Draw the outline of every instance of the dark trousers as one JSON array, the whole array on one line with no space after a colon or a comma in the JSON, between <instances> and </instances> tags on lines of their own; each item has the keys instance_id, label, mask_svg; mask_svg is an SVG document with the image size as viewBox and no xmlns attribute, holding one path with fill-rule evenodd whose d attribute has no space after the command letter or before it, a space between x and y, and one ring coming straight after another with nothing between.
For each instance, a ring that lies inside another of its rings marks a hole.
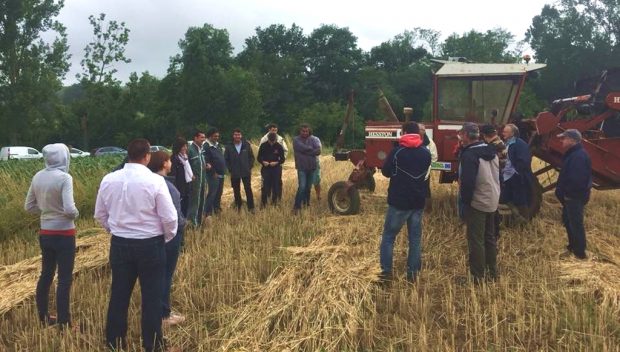
<instances>
[{"instance_id":1,"label":"dark trousers","mask_svg":"<svg viewBox=\"0 0 620 352\"><path fill-rule=\"evenodd\" d=\"M300 209L302 205L309 205L310 199L310 194L313 183L313 176L315 170L297 170L298 178L298 187L297 192L295 198L294 209Z\"/></svg>"},{"instance_id":2,"label":"dark trousers","mask_svg":"<svg viewBox=\"0 0 620 352\"><path fill-rule=\"evenodd\" d=\"M266 205L270 196L272 200L272 204L276 204L281 198L282 192L281 184L282 186L282 169L281 165L276 165L278 166L262 167L261 171L261 175L263 180L261 191L261 203L264 207Z\"/></svg>"},{"instance_id":3,"label":"dark trousers","mask_svg":"<svg viewBox=\"0 0 620 352\"><path fill-rule=\"evenodd\" d=\"M70 313L70 293L72 281L72 273L74 266L76 244L74 236L50 235L41 235L39 239L42 256L42 263L41 274L38 281L36 289L36 302L39 318L42 322L46 322L49 318L48 311L49 293L56 269L58 266L58 278L56 294L57 324L69 324L71 320Z\"/></svg>"},{"instance_id":4,"label":"dark trousers","mask_svg":"<svg viewBox=\"0 0 620 352\"><path fill-rule=\"evenodd\" d=\"M484 278L485 272L493 279L497 277L497 269L496 260L497 254L495 230L494 231L495 217L495 212L483 212L467 205L465 207L465 220L467 227L467 234L469 253L470 272L476 282Z\"/></svg>"},{"instance_id":5,"label":"dark trousers","mask_svg":"<svg viewBox=\"0 0 620 352\"><path fill-rule=\"evenodd\" d=\"M248 209L250 210L254 209L254 202L252 190L251 185L251 177L250 176L246 177L239 178L235 177L231 177L231 184L233 189L235 206L237 207L237 210L240 210L242 203L241 193L240 188L240 183L243 182L244 189L245 191Z\"/></svg>"},{"instance_id":6,"label":"dark trousers","mask_svg":"<svg viewBox=\"0 0 620 352\"><path fill-rule=\"evenodd\" d=\"M584 225L584 214L585 202L581 200L567 199L563 202L562 217L563 223L566 229L568 238L568 244L567 249L572 252L578 257L585 257L586 243L586 237Z\"/></svg>"},{"instance_id":7,"label":"dark trousers","mask_svg":"<svg viewBox=\"0 0 620 352\"><path fill-rule=\"evenodd\" d=\"M224 179L223 177L218 177L211 174L207 174L207 181L208 189L206 198L205 211L205 215L211 215L214 213L218 214L221 210L221 198L223 193Z\"/></svg>"},{"instance_id":8,"label":"dark trousers","mask_svg":"<svg viewBox=\"0 0 620 352\"><path fill-rule=\"evenodd\" d=\"M179 257L181 245L183 240L184 230L183 226L180 226L175 237L167 243L165 245L165 261L166 259L165 271L164 284L162 300L162 318L168 318L171 313L170 296L172 281Z\"/></svg>"},{"instance_id":9,"label":"dark trousers","mask_svg":"<svg viewBox=\"0 0 620 352\"><path fill-rule=\"evenodd\" d=\"M164 274L166 262L165 253L164 236L159 236L146 239L128 239L112 235L110 250L110 261L112 272L111 294L108 309L106 327L106 341L109 347L117 349L126 347L125 342L127 331L127 320L130 298L137 278L140 282L141 294L141 326L143 345L146 351L160 350L163 346L163 338L161 329L162 307L162 288L164 284Z\"/></svg>"}]
</instances>

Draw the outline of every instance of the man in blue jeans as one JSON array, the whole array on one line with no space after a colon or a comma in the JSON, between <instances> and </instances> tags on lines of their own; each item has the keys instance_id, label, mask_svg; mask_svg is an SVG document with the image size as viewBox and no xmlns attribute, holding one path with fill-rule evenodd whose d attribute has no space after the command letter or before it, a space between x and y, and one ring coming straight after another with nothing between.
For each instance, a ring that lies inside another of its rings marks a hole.
<instances>
[{"instance_id":1,"label":"man in blue jeans","mask_svg":"<svg viewBox=\"0 0 620 352\"><path fill-rule=\"evenodd\" d=\"M103 178L97 195L94 218L111 234L110 259L112 274L111 290L106 323L106 342L109 348L117 350L126 348L127 324L128 311L131 295L137 279L140 283L141 297L141 324L143 347L147 352L164 350L162 330L162 303L166 261L165 244L175 237L178 225L178 215L164 178L150 171L147 167L151 158L149 141L142 139L135 139L129 143L128 150L129 161L121 170L108 174Z\"/></svg>"},{"instance_id":2,"label":"man in blue jeans","mask_svg":"<svg viewBox=\"0 0 620 352\"><path fill-rule=\"evenodd\" d=\"M566 150L555 191L556 196L563 205L562 215L562 219L568 235L568 241L567 252L562 255L563 258L572 254L579 259L586 259L586 237L583 220L584 220L584 210L585 206L589 200L592 184L591 160L581 143L581 133L575 129L569 129L558 135L561 139L562 145Z\"/></svg>"},{"instance_id":3,"label":"man in blue jeans","mask_svg":"<svg viewBox=\"0 0 620 352\"><path fill-rule=\"evenodd\" d=\"M320 139L312 135L312 130L308 124L302 124L299 131L299 135L293 138L293 142L295 165L298 175L298 187L295 199L293 212L297 215L303 205L309 205L311 188L314 182L314 174L317 167L317 158L321 153L321 144Z\"/></svg>"},{"instance_id":4,"label":"man in blue jeans","mask_svg":"<svg viewBox=\"0 0 620 352\"><path fill-rule=\"evenodd\" d=\"M400 138L397 146L393 149L385 160L382 169L382 174L390 179L387 199L388 205L380 248L381 280L387 282L392 278L393 246L396 237L405 223L407 224L409 246L407 264L407 278L408 282L414 282L421 267L421 221L427 193L425 182L425 177L431 162L431 155L428 149L422 147L423 141L419 134L419 125L414 122L407 122L403 127L403 134Z\"/></svg>"},{"instance_id":5,"label":"man in blue jeans","mask_svg":"<svg viewBox=\"0 0 620 352\"><path fill-rule=\"evenodd\" d=\"M226 171L226 161L224 155L224 147L219 143L220 133L217 128L212 128L207 131L206 141L203 147L207 169L206 176L208 187L205 206L205 215L208 217L217 214L221 211L221 198L223 193L224 179Z\"/></svg>"}]
</instances>

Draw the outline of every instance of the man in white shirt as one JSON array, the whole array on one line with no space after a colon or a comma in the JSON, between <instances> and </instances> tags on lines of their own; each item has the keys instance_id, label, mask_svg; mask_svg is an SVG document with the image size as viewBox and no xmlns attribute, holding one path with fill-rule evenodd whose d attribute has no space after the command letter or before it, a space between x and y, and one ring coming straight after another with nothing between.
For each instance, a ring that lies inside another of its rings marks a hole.
<instances>
[{"instance_id":1,"label":"man in white shirt","mask_svg":"<svg viewBox=\"0 0 620 352\"><path fill-rule=\"evenodd\" d=\"M114 350L126 348L127 324L127 315L131 294L137 278L140 282L142 301L141 321L143 345L146 351L163 350L163 338L161 328L161 302L163 293L165 262L165 249L164 244L175 236L178 224L177 213L164 179L158 175L151 172L146 166L150 160L150 143L144 139L135 139L128 144L128 163L120 170L106 175L102 180L97 197L95 209L95 218L112 236L110 250L110 262L112 270L111 294L108 309L106 327L106 344Z\"/></svg>"}]
</instances>

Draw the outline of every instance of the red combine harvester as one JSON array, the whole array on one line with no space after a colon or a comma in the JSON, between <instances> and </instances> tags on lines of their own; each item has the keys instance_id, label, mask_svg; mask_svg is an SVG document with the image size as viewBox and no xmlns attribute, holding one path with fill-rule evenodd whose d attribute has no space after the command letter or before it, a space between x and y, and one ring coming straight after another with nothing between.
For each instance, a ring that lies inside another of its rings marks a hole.
<instances>
[{"instance_id":1,"label":"red combine harvester","mask_svg":"<svg viewBox=\"0 0 620 352\"><path fill-rule=\"evenodd\" d=\"M529 139L532 154L549 164L534 173L537 177L548 171L561 168L562 155L565 152L557 135L567 129L577 129L582 133L583 139L582 144L591 158L592 164L593 187L600 190L620 188L620 68L604 71L598 80L592 86L589 94L554 101L550 111L541 113L535 118L524 122L528 128L531 135ZM557 180L553 179L540 190L543 192L552 190L555 186ZM591 78L576 84L579 86L593 81Z\"/></svg>"},{"instance_id":2,"label":"red combine harvester","mask_svg":"<svg viewBox=\"0 0 620 352\"><path fill-rule=\"evenodd\" d=\"M440 172L439 183L450 183L456 180L458 164L454 151L458 142L457 132L464 122L490 123L499 127L508 123L518 104L519 97L528 74L544 68L545 64L485 64L442 61L436 61L444 65L434 74L433 114L431 123L426 124L427 134L436 142L439 158L431 167ZM607 121L618 116L620 93L609 92L605 97L605 111L585 119L565 121L568 113L578 105L587 102L601 110L601 88L597 92L587 96L562 100L562 106L556 114L549 112L541 113L537 118L519 122L520 127L525 129L524 134L530 136L529 140L534 155L550 165L538 171L536 176L561 167L561 145L556 135L567 128L576 128L583 132L585 138L584 143L593 160L593 171L596 188L620 188L620 138L606 135L600 127ZM352 112L352 97L349 102L349 106L334 154L336 160L349 160L355 167L347 181L340 181L332 185L328 193L328 204L334 213L345 215L358 213L360 205L359 189L374 190L374 174L400 137L402 122L398 120L382 94L379 101L389 121L368 121L365 128L365 150L346 150L340 149ZM539 211L543 191L552 189L556 183L551 182L545 189L538 183L533 183L531 202L527 211L531 217ZM413 110L405 108L405 116Z\"/></svg>"}]
</instances>

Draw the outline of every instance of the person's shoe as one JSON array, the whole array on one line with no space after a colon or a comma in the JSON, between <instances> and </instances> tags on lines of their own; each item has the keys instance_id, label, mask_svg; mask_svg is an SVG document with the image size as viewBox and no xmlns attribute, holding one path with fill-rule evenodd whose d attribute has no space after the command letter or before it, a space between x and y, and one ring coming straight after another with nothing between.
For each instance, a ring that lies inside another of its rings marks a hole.
<instances>
[{"instance_id":1,"label":"person's shoe","mask_svg":"<svg viewBox=\"0 0 620 352\"><path fill-rule=\"evenodd\" d=\"M587 260L588 258L586 254L585 253L579 254L576 253L574 254L577 259L582 260Z\"/></svg>"},{"instance_id":2,"label":"person's shoe","mask_svg":"<svg viewBox=\"0 0 620 352\"><path fill-rule=\"evenodd\" d=\"M572 251L568 250L559 255L559 259L564 260L562 259L567 259L573 256L573 255Z\"/></svg>"},{"instance_id":3,"label":"person's shoe","mask_svg":"<svg viewBox=\"0 0 620 352\"><path fill-rule=\"evenodd\" d=\"M166 326L172 326L177 325L185 321L186 318L182 315L177 313L171 313L169 317L162 320L162 324Z\"/></svg>"},{"instance_id":4,"label":"person's shoe","mask_svg":"<svg viewBox=\"0 0 620 352\"><path fill-rule=\"evenodd\" d=\"M393 279L392 273L390 272L383 272L379 274L379 278L378 283L381 287L388 287L391 283Z\"/></svg>"},{"instance_id":5,"label":"person's shoe","mask_svg":"<svg viewBox=\"0 0 620 352\"><path fill-rule=\"evenodd\" d=\"M407 272L406 277L407 282L413 284L417 281L417 274L412 272Z\"/></svg>"}]
</instances>

